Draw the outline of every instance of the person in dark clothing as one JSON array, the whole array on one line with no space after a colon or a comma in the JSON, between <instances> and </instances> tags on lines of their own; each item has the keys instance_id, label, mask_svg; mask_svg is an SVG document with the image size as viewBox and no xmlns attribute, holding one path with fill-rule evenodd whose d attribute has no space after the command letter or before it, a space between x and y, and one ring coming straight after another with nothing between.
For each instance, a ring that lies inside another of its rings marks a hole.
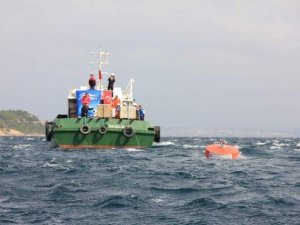
<instances>
[{"instance_id":1,"label":"person in dark clothing","mask_svg":"<svg viewBox=\"0 0 300 225\"><path fill-rule=\"evenodd\" d=\"M86 105L83 105L81 109L81 117L88 117L88 112L89 110L93 110L95 108L90 108Z\"/></svg>"},{"instance_id":2,"label":"person in dark clothing","mask_svg":"<svg viewBox=\"0 0 300 225\"><path fill-rule=\"evenodd\" d=\"M95 88L96 84L96 79L95 79L93 74L90 74L89 85L91 90L92 89L93 90Z\"/></svg>"},{"instance_id":3,"label":"person in dark clothing","mask_svg":"<svg viewBox=\"0 0 300 225\"><path fill-rule=\"evenodd\" d=\"M106 89L111 90L113 91L115 79L114 73L113 75L112 73L108 80L108 88Z\"/></svg>"}]
</instances>

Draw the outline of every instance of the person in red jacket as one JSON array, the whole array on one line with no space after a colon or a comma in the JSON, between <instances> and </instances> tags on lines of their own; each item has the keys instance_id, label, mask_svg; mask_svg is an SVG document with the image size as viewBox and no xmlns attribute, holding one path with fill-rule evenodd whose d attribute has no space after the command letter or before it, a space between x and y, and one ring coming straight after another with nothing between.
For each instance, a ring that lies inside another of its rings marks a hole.
<instances>
[{"instance_id":1,"label":"person in red jacket","mask_svg":"<svg viewBox=\"0 0 300 225\"><path fill-rule=\"evenodd\" d=\"M87 117L88 115L88 110L92 110L94 108L89 108L89 107L91 100L89 94L86 92L84 96L83 96L81 100L82 104L81 113L81 117Z\"/></svg>"},{"instance_id":2,"label":"person in red jacket","mask_svg":"<svg viewBox=\"0 0 300 225\"><path fill-rule=\"evenodd\" d=\"M118 95L116 95L112 100L112 108L116 108L118 104L122 103L121 102L119 98L118 99Z\"/></svg>"},{"instance_id":3,"label":"person in red jacket","mask_svg":"<svg viewBox=\"0 0 300 225\"><path fill-rule=\"evenodd\" d=\"M119 113L118 109L120 109L120 104L121 102L119 98L118 99L118 95L116 95L112 100L112 111L113 117L117 117L119 116L118 112Z\"/></svg>"},{"instance_id":4,"label":"person in red jacket","mask_svg":"<svg viewBox=\"0 0 300 225\"><path fill-rule=\"evenodd\" d=\"M90 97L87 91L84 96L83 96L81 100L82 104L82 105L86 106L90 106L89 105L91 101Z\"/></svg>"}]
</instances>

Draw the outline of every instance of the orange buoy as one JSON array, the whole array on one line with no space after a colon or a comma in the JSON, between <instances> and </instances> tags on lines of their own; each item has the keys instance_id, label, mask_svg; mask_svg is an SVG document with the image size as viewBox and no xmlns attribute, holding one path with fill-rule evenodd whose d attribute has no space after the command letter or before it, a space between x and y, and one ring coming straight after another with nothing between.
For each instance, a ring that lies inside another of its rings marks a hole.
<instances>
[{"instance_id":1,"label":"orange buoy","mask_svg":"<svg viewBox=\"0 0 300 225\"><path fill-rule=\"evenodd\" d=\"M231 155L232 157L232 159L237 159L240 153L239 154L239 149L235 146L233 146L225 144L213 144L211 145L207 145L205 148L205 155L208 159L212 154L221 155Z\"/></svg>"}]
</instances>

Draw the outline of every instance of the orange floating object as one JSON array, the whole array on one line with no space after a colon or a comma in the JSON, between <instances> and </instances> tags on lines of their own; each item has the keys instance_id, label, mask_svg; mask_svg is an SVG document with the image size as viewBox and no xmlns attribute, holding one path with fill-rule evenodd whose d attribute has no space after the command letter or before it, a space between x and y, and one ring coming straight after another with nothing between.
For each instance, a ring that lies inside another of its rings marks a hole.
<instances>
[{"instance_id":1,"label":"orange floating object","mask_svg":"<svg viewBox=\"0 0 300 225\"><path fill-rule=\"evenodd\" d=\"M205 148L205 155L208 159L212 154L221 155L231 155L232 157L232 159L237 159L240 153L238 148L235 146L228 145L224 144L214 144L210 145L207 145Z\"/></svg>"}]
</instances>

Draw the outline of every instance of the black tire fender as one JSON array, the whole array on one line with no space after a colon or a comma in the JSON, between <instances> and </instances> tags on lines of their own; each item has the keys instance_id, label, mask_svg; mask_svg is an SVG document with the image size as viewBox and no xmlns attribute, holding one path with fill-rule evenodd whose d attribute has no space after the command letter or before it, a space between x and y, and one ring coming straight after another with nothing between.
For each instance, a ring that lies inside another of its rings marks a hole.
<instances>
[{"instance_id":1,"label":"black tire fender","mask_svg":"<svg viewBox=\"0 0 300 225\"><path fill-rule=\"evenodd\" d=\"M100 134L106 134L108 129L107 130L107 126L101 126L101 128L100 126L98 130Z\"/></svg>"},{"instance_id":2,"label":"black tire fender","mask_svg":"<svg viewBox=\"0 0 300 225\"><path fill-rule=\"evenodd\" d=\"M123 134L124 136L129 138L134 136L135 134L135 132L133 128L131 127L125 127L123 130Z\"/></svg>"},{"instance_id":3,"label":"black tire fender","mask_svg":"<svg viewBox=\"0 0 300 225\"><path fill-rule=\"evenodd\" d=\"M83 134L87 134L91 132L91 127L88 125L82 125L80 128L80 132Z\"/></svg>"}]
</instances>

